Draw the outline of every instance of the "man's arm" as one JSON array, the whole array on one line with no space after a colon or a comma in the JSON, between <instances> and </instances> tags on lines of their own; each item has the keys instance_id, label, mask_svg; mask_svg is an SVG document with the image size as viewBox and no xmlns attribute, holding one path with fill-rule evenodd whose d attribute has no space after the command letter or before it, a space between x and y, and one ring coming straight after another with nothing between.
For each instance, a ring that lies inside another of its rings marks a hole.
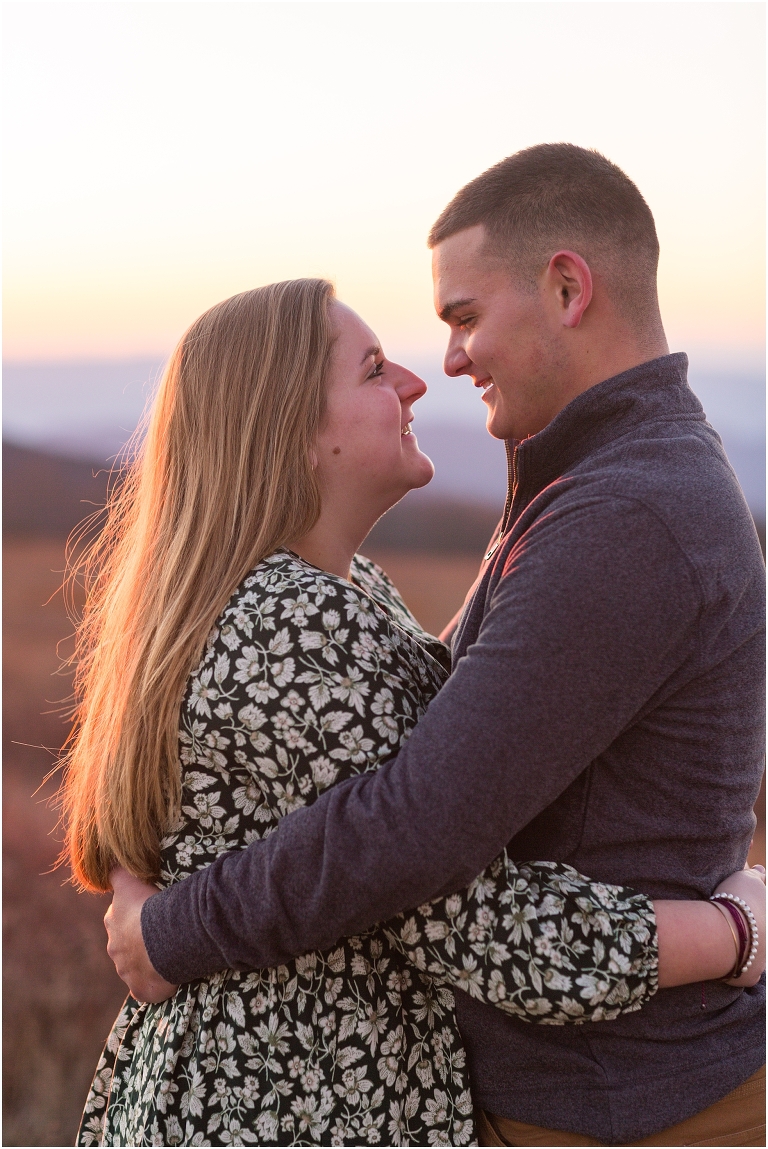
<instances>
[{"instance_id":1,"label":"man's arm","mask_svg":"<svg viewBox=\"0 0 768 1149\"><path fill-rule=\"evenodd\" d=\"M170 982L188 981L218 969L275 966L305 951L326 947L399 912L468 885L522 827L557 798L629 724L679 664L697 621L700 603L693 571L665 526L638 502L593 500L555 510L537 521L510 553L476 643L470 647L398 756L374 772L334 786L311 806L285 817L274 833L147 900L141 913L144 938L152 964Z\"/></svg>"}]
</instances>

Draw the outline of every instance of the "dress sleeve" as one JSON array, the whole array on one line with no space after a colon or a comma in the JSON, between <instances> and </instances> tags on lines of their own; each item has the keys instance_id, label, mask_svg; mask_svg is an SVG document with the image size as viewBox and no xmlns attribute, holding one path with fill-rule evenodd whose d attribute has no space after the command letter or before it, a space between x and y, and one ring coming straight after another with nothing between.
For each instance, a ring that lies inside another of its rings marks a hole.
<instances>
[{"instance_id":1,"label":"dress sleeve","mask_svg":"<svg viewBox=\"0 0 768 1149\"><path fill-rule=\"evenodd\" d=\"M658 952L655 916L650 898L624 887L594 882L567 865L542 861L514 863L504 851L466 890L441 898L389 920L383 928L392 944L420 970L506 1012L527 1021L552 1025L607 1020L642 1008L658 988Z\"/></svg>"}]
</instances>

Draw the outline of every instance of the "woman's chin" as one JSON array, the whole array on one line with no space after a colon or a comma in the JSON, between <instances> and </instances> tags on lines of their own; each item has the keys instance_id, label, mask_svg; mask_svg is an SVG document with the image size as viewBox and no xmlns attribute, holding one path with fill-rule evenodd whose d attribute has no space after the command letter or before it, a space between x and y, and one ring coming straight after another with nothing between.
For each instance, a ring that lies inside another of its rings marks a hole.
<instances>
[{"instance_id":1,"label":"woman's chin","mask_svg":"<svg viewBox=\"0 0 768 1149\"><path fill-rule=\"evenodd\" d=\"M434 466L430 458L421 452L418 452L418 459L414 461L411 478L410 489L416 489L421 488L429 484L433 479L435 472Z\"/></svg>"},{"instance_id":2,"label":"woman's chin","mask_svg":"<svg viewBox=\"0 0 768 1149\"><path fill-rule=\"evenodd\" d=\"M429 457L420 452L414 452L405 465L401 464L397 469L397 478L390 470L386 483L382 485L381 494L386 503L377 510L378 515L384 513L402 499L409 491L425 487L429 484L434 476L434 467Z\"/></svg>"}]
</instances>

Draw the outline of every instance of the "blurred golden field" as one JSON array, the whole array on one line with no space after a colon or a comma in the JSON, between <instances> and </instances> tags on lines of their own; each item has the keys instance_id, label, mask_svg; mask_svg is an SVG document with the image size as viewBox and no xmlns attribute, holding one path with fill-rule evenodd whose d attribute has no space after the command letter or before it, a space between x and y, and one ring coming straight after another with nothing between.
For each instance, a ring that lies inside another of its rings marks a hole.
<instances>
[{"instance_id":1,"label":"blurred golden field","mask_svg":"<svg viewBox=\"0 0 768 1149\"><path fill-rule=\"evenodd\" d=\"M56 645L71 632L60 595L48 602L61 580L63 542L37 539L4 541L4 782L3 805L4 851L4 1145L72 1145L90 1076L125 991L106 954L102 917L109 900L79 895L66 882L65 871L50 872L58 852L55 814L47 801L56 785L35 792L54 763L55 748L62 743L66 727L52 707L69 692L69 680L53 676L59 665Z\"/></svg>"},{"instance_id":2,"label":"blurred golden field","mask_svg":"<svg viewBox=\"0 0 768 1149\"><path fill-rule=\"evenodd\" d=\"M49 803L56 782L41 786L67 730L56 708L70 691L69 679L56 674L71 631L60 592L64 547L61 539L10 537L4 543L4 770L4 1146L72 1145L84 1099L103 1042L125 994L106 954L102 920L108 898L77 894L66 882L66 871L51 871L59 849L55 812ZM366 551L389 572L420 622L433 633L439 632L459 608L477 572L477 559L468 554L411 553L372 547ZM764 861L765 840L762 822L752 859Z\"/></svg>"}]
</instances>

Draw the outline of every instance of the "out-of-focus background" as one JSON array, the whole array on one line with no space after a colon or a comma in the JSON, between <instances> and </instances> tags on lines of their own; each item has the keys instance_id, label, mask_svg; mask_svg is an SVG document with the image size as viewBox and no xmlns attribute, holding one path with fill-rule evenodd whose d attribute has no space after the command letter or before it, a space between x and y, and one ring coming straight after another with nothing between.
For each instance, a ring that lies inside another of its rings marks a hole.
<instances>
[{"instance_id":1,"label":"out-of-focus background","mask_svg":"<svg viewBox=\"0 0 768 1149\"><path fill-rule=\"evenodd\" d=\"M324 274L377 331L389 356L422 373L431 388L416 410L414 429L437 468L431 488L412 494L380 522L363 548L385 566L424 625L437 632L461 604L504 500L504 449L484 431L484 408L468 379L447 380L440 369L444 334L432 311L426 233L457 188L504 155L540 141L566 140L600 149L635 178L655 213L662 249L659 290L671 349L690 353L692 385L723 440L761 532L765 519L764 228L764 8L759 3L306 3L70 2L5 4L6 190L4 345L4 736L5 1044L4 1145L71 1144L92 1071L124 992L104 952L104 899L76 894L51 867L58 849L49 773L68 728L62 712L71 684L58 670L72 637L61 594L65 537L83 516L103 501L108 470L142 414L174 343L198 313L226 296L268 281ZM765 860L763 822L752 858Z\"/></svg>"}]
</instances>

